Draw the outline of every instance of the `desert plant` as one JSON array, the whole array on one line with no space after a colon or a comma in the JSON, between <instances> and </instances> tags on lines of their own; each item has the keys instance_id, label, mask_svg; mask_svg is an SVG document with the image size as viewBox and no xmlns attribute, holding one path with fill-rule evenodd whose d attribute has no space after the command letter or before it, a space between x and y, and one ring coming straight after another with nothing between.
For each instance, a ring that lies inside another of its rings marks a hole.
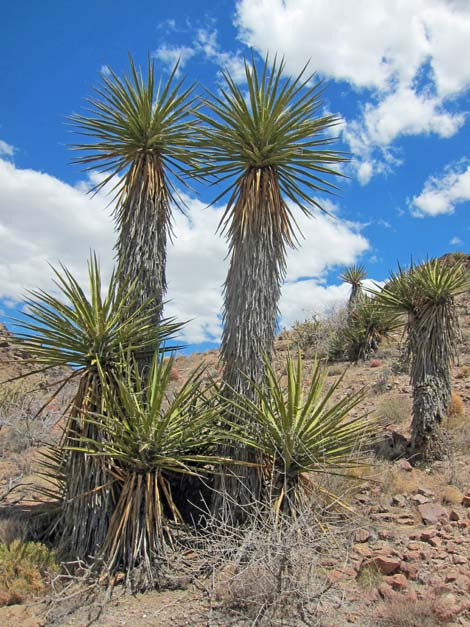
<instances>
[{"instance_id":1,"label":"desert plant","mask_svg":"<svg viewBox=\"0 0 470 627\"><path fill-rule=\"evenodd\" d=\"M351 285L351 291L348 302L348 312L351 313L354 309L362 294L362 289L361 282L366 278L366 271L364 265L353 265L341 273L340 278L342 281Z\"/></svg>"},{"instance_id":2,"label":"desert plant","mask_svg":"<svg viewBox=\"0 0 470 627\"><path fill-rule=\"evenodd\" d=\"M58 572L59 566L55 554L48 549L45 545L37 542L24 542L20 540L15 540L10 543L0 543L0 606L20 603L27 599L30 600L32 596L36 596L46 592L48 585L48 577Z\"/></svg>"},{"instance_id":3,"label":"desert plant","mask_svg":"<svg viewBox=\"0 0 470 627\"><path fill-rule=\"evenodd\" d=\"M239 437L262 454L267 486L271 492L272 504L275 511L292 512L302 509L315 490L322 491L322 485L315 477L326 473L348 476L348 471L361 465L365 459L362 455L374 443L375 423L363 415L353 418L348 415L364 397L363 390L333 401L342 376L326 390L327 371L316 361L305 392L301 357L298 353L297 360L287 357L287 388L284 389L281 378L266 359L266 384L255 384L256 397L252 400L240 394L236 394L231 406L245 415L246 420L242 429L235 432L235 437ZM332 502L339 502L339 497L331 493ZM351 478L357 479L357 475L350 474Z\"/></svg>"},{"instance_id":4,"label":"desert plant","mask_svg":"<svg viewBox=\"0 0 470 627\"><path fill-rule=\"evenodd\" d=\"M322 208L314 194L335 189L327 177L341 174L333 166L346 159L344 155L330 148L334 138L323 134L340 122L338 116L322 113L321 84L303 71L294 79L283 79L284 61L270 63L267 57L260 73L254 62L245 64L248 98L227 71L223 73L225 84L218 94L211 94L204 102L207 111L198 114L203 124L201 146L202 155L207 164L198 171L201 175L214 177L215 182L229 182L218 198L228 194L228 203L220 224L229 241L230 265L224 287L223 330L221 357L224 366L223 380L228 389L254 397L252 382L261 383L264 375L263 355L272 353L277 320L280 291L286 268L286 247L295 245L293 206L308 215L313 207ZM245 481L232 483L223 476L221 490L230 493L233 501L246 502L259 488L255 472L247 470ZM242 448L235 456L248 455L247 450Z\"/></svg>"},{"instance_id":5,"label":"desert plant","mask_svg":"<svg viewBox=\"0 0 470 627\"><path fill-rule=\"evenodd\" d=\"M51 449L44 457L43 472L50 481L53 494L60 502L60 511L55 528L62 549L74 556L85 558L94 553L106 534L113 501L113 481L106 461L101 457L92 457L66 448L71 437L99 439L103 436L99 424L92 424L84 419L86 413L92 411L106 413L106 405L102 392L103 377L112 382L121 365L123 353L145 350L169 339L180 326L173 321L163 321L155 327L155 307L149 302L138 305L139 289L136 280L126 282L114 272L111 277L106 295L102 296L101 274L97 259L93 255L88 264L89 296L65 267L54 270L57 295L40 290L32 291L26 301L27 309L24 320L17 321L20 330L11 340L31 356L29 360L34 366L30 373L47 371L58 366L69 366L68 375L58 383L53 397L70 381L78 381L77 391L68 410L69 414L60 445Z\"/></svg>"},{"instance_id":6,"label":"desert plant","mask_svg":"<svg viewBox=\"0 0 470 627\"><path fill-rule=\"evenodd\" d=\"M180 389L171 396L169 388L174 359L161 360L155 355L146 382L143 386L137 364L131 360L124 360L121 372L113 381L102 373L101 384L107 410L104 414L90 413L86 419L90 425L98 425L104 436L85 441L79 436L71 448L80 447L87 455L103 457L109 461L111 474L120 487L119 493L99 555L110 570L125 569L129 584L140 589L155 586L164 570L166 550L173 544L173 532L183 521L172 494L171 481L175 475L201 475L223 461L214 454L219 431L216 425L218 410L208 399L208 388L203 383L203 370L199 369L191 373Z\"/></svg>"},{"instance_id":7,"label":"desert plant","mask_svg":"<svg viewBox=\"0 0 470 627\"><path fill-rule=\"evenodd\" d=\"M334 358L343 357L356 364L359 360L369 358L377 349L381 341L388 337L391 331L397 326L395 318L381 308L376 306L374 299L364 294L357 297L352 308L350 306L348 317L331 346L330 355Z\"/></svg>"},{"instance_id":8,"label":"desert plant","mask_svg":"<svg viewBox=\"0 0 470 627\"><path fill-rule=\"evenodd\" d=\"M126 283L129 277L139 282L137 306L153 299L155 306L153 312L155 325L160 319L166 287L166 244L171 232L171 205L181 204L174 184L184 185L184 174L194 163L193 143L196 121L190 118L195 108L192 87L183 87L183 80L176 80L178 63L166 81L156 78L154 63L149 60L146 74L136 67L130 57L130 75L121 78L112 70L101 77L102 85L95 90L95 97L88 100L89 110L85 115L76 114L69 117L78 132L93 140L86 143L73 145L73 149L82 153L74 161L104 174L93 191L98 191L111 183L116 194L116 208L114 214L118 232L117 255L122 280ZM142 364L148 363L149 356L142 355Z\"/></svg>"},{"instance_id":9,"label":"desert plant","mask_svg":"<svg viewBox=\"0 0 470 627\"><path fill-rule=\"evenodd\" d=\"M470 284L469 278L461 264L449 264L436 259L417 265L412 265L408 271L399 268L398 273L392 273L391 278L381 290L373 290L377 304L383 311L400 318L405 326L413 392L412 447L418 457L431 459L442 455L445 447L440 427L447 414L451 395L450 366L456 350L458 323L454 302L456 296L469 288Z\"/></svg>"}]
</instances>

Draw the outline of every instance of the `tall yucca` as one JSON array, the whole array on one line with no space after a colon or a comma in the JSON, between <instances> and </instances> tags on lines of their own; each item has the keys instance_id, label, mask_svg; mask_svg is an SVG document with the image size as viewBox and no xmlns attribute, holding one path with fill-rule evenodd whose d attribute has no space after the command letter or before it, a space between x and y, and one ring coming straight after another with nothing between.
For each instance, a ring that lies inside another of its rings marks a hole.
<instances>
[{"instance_id":1,"label":"tall yucca","mask_svg":"<svg viewBox=\"0 0 470 627\"><path fill-rule=\"evenodd\" d=\"M228 389L253 396L252 382L261 383L264 372L263 356L272 352L281 286L286 272L286 248L296 243L294 208L308 215L314 207L323 209L314 194L331 191L334 187L327 177L340 175L334 166L345 159L344 155L328 147L335 141L330 134L332 127L339 123L339 117L322 112L321 85L303 71L294 79L283 79L284 61L270 63L267 58L260 73L254 61L244 63L248 95L238 86L228 72L223 73L225 84L218 94L211 94L204 102L206 112L198 114L204 125L202 129L201 155L208 164L199 170L202 175L215 176L215 182L225 184L226 188L217 198L228 195L227 206L220 225L229 240L230 265L224 288L224 327L221 352L224 369L224 381ZM237 493L240 483L227 487L233 498L245 501L249 496ZM251 470L246 489L256 493L259 483Z\"/></svg>"},{"instance_id":2,"label":"tall yucca","mask_svg":"<svg viewBox=\"0 0 470 627\"><path fill-rule=\"evenodd\" d=\"M54 272L57 295L41 290L32 291L27 301L26 319L17 322L21 330L13 338L29 356L34 372L49 370L58 366L71 367L70 373L61 384L77 380L77 390L70 409L61 444L51 450L44 463L44 472L52 481L53 491L60 500L60 515L55 526L61 548L73 557L85 558L94 554L106 535L115 497L114 484L106 460L69 449L70 440L102 439L103 433L98 424L92 425L84 419L89 412L106 413L106 403L102 391L103 378L112 382L121 368L123 354L143 351L160 344L169 339L181 326L163 319L157 327L154 322L155 309L151 302L139 304L139 293L137 283L112 274L106 294L102 295L101 273L97 259L93 255L88 264L89 283L84 289L65 266Z\"/></svg>"},{"instance_id":3,"label":"tall yucca","mask_svg":"<svg viewBox=\"0 0 470 627\"><path fill-rule=\"evenodd\" d=\"M420 457L428 459L442 455L444 444L439 427L446 417L451 393L450 366L456 350L458 319L454 303L455 296L470 288L470 280L462 265L458 263L453 265L437 258L417 266L413 265L407 271L400 268L397 273L392 273L391 277L382 290L374 292L376 302L385 310L403 318L407 334L407 343L411 364L411 380L413 388L413 404L412 447Z\"/></svg>"},{"instance_id":4,"label":"tall yucca","mask_svg":"<svg viewBox=\"0 0 470 627\"><path fill-rule=\"evenodd\" d=\"M87 100L89 107L86 114L75 114L69 117L77 131L90 139L85 143L77 143L71 147L80 153L74 160L89 170L95 169L104 176L94 189L98 191L111 183L115 192L116 207L114 213L118 235L116 247L120 267L127 277L138 278L140 286L140 302L153 298L156 305L156 322L160 316L166 287L166 250L168 238L171 234L171 219L172 203L179 204L175 184L184 184L184 175L195 163L193 148L195 131L193 87L183 87L184 79L177 81L178 63L167 80L156 79L154 63L149 60L146 74L136 67L130 57L130 74L121 78L112 70L102 76L102 85L95 90L95 96Z\"/></svg>"},{"instance_id":5,"label":"tall yucca","mask_svg":"<svg viewBox=\"0 0 470 627\"><path fill-rule=\"evenodd\" d=\"M366 278L366 271L364 265L353 265L341 273L340 278L343 281L351 285L351 291L348 303L348 311L351 313L361 297L362 291L361 282Z\"/></svg>"}]
</instances>

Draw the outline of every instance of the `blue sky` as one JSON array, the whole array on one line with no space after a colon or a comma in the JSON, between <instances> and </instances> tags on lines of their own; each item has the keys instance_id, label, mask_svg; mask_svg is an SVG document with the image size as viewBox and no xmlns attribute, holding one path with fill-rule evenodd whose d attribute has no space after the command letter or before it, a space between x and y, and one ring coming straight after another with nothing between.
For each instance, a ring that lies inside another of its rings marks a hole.
<instances>
[{"instance_id":1,"label":"blue sky","mask_svg":"<svg viewBox=\"0 0 470 627\"><path fill-rule=\"evenodd\" d=\"M112 267L114 234L108 198L103 194L91 198L87 192L95 181L72 164L67 144L75 140L65 116L81 109L108 65L120 74L128 70L128 51L139 64L145 64L149 53L163 74L179 56L184 75L203 86L216 90L222 68L228 69L243 87L243 57L253 51L260 60L266 53L284 55L287 75L295 76L306 62L325 80L324 107L342 118L337 146L353 155L338 197L320 199L336 219L318 215L309 221L300 219L305 238L300 249L289 254L288 274L281 301L281 325L289 326L293 321L324 310L347 297L347 289L337 277L346 264L362 262L373 280L383 280L396 264L457 250L470 250L470 4L464 0L356 0L256 0L158 3L142 0L137 4L118 0L82 1L80 5L62 0L27 1L3 4L0 37L0 74L3 94L0 100L0 320L19 310L24 288L51 288L49 262L63 261L83 280L88 250L97 249L106 273ZM216 344L220 335L221 286L226 272L226 242L214 233L224 205L206 209L215 191L202 186L187 198L190 216L175 215L175 242L169 253L169 313L191 321L183 338L197 351Z\"/></svg>"}]
</instances>

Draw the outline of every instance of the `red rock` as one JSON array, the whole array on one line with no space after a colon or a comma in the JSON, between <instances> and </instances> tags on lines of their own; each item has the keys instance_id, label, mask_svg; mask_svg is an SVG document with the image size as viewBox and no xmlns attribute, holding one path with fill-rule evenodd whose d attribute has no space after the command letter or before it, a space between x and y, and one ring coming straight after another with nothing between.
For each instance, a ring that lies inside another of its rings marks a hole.
<instances>
[{"instance_id":1,"label":"red rock","mask_svg":"<svg viewBox=\"0 0 470 627\"><path fill-rule=\"evenodd\" d=\"M448 513L446 509L437 503L426 503L418 506L418 510L422 519L425 524L436 524L440 519L448 517Z\"/></svg>"},{"instance_id":2,"label":"red rock","mask_svg":"<svg viewBox=\"0 0 470 627\"><path fill-rule=\"evenodd\" d=\"M413 502L420 504L430 503L430 498L420 494L416 494L411 497Z\"/></svg>"},{"instance_id":3,"label":"red rock","mask_svg":"<svg viewBox=\"0 0 470 627\"><path fill-rule=\"evenodd\" d=\"M466 564L468 561L468 559L461 555L453 555L452 560L453 563L457 565L462 564Z\"/></svg>"},{"instance_id":4,"label":"red rock","mask_svg":"<svg viewBox=\"0 0 470 627\"><path fill-rule=\"evenodd\" d=\"M397 466L402 470L407 472L411 472L413 469L413 467L408 460L404 459L401 459L397 461Z\"/></svg>"},{"instance_id":5,"label":"red rock","mask_svg":"<svg viewBox=\"0 0 470 627\"><path fill-rule=\"evenodd\" d=\"M422 532L419 536L420 540L424 542L429 542L430 539L436 536L437 532L435 529L431 528L428 530L426 530Z\"/></svg>"},{"instance_id":6,"label":"red rock","mask_svg":"<svg viewBox=\"0 0 470 627\"><path fill-rule=\"evenodd\" d=\"M470 507L470 492L466 492L462 500L462 505L466 507Z\"/></svg>"},{"instance_id":7,"label":"red rock","mask_svg":"<svg viewBox=\"0 0 470 627\"><path fill-rule=\"evenodd\" d=\"M396 574L385 578L385 582L389 584L395 590L401 590L406 588L409 586L407 578L401 572Z\"/></svg>"},{"instance_id":8,"label":"red rock","mask_svg":"<svg viewBox=\"0 0 470 627\"><path fill-rule=\"evenodd\" d=\"M461 517L458 511L454 509L452 509L449 514L449 519L452 521L456 521L460 520Z\"/></svg>"},{"instance_id":9,"label":"red rock","mask_svg":"<svg viewBox=\"0 0 470 627\"><path fill-rule=\"evenodd\" d=\"M375 566L382 574L387 575L393 575L399 570L400 566L401 560L383 555L377 555L370 559L363 565L368 566Z\"/></svg>"},{"instance_id":10,"label":"red rock","mask_svg":"<svg viewBox=\"0 0 470 627\"><path fill-rule=\"evenodd\" d=\"M403 561L400 565L400 570L408 579L412 580L416 580L418 571L418 567L416 565Z\"/></svg>"},{"instance_id":11,"label":"red rock","mask_svg":"<svg viewBox=\"0 0 470 627\"><path fill-rule=\"evenodd\" d=\"M376 368L381 366L382 365L382 361L379 359L372 359L370 362L370 367L372 368Z\"/></svg>"},{"instance_id":12,"label":"red rock","mask_svg":"<svg viewBox=\"0 0 470 627\"><path fill-rule=\"evenodd\" d=\"M370 537L371 537L369 532L367 530L363 529L359 529L357 530L356 530L354 538L356 543L364 543L368 541Z\"/></svg>"}]
</instances>

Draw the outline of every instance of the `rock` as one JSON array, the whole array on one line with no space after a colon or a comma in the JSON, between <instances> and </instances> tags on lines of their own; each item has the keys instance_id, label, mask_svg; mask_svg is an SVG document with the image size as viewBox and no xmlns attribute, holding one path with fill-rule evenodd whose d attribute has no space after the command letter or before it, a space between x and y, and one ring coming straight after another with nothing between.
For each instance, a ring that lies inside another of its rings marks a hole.
<instances>
[{"instance_id":1,"label":"rock","mask_svg":"<svg viewBox=\"0 0 470 627\"><path fill-rule=\"evenodd\" d=\"M463 497L462 501L462 505L466 507L470 507L470 492L466 492L466 493Z\"/></svg>"},{"instance_id":2,"label":"rock","mask_svg":"<svg viewBox=\"0 0 470 627\"><path fill-rule=\"evenodd\" d=\"M407 472L411 472L413 469L413 467L408 460L404 459L401 459L397 461L397 466L402 470Z\"/></svg>"},{"instance_id":3,"label":"rock","mask_svg":"<svg viewBox=\"0 0 470 627\"><path fill-rule=\"evenodd\" d=\"M425 525L432 524L436 524L440 520L444 518L448 518L448 512L444 507L437 503L426 503L418 506L418 510L421 517Z\"/></svg>"},{"instance_id":4,"label":"rock","mask_svg":"<svg viewBox=\"0 0 470 627\"><path fill-rule=\"evenodd\" d=\"M399 590L406 589L409 585L407 578L401 573L394 574L396 575L389 576L385 578L385 582L391 586L393 590Z\"/></svg>"},{"instance_id":5,"label":"rock","mask_svg":"<svg viewBox=\"0 0 470 627\"><path fill-rule=\"evenodd\" d=\"M387 575L392 575L399 571L401 560L397 558L390 557L383 555L376 555L365 563L364 566L369 567L376 567L382 574Z\"/></svg>"},{"instance_id":6,"label":"rock","mask_svg":"<svg viewBox=\"0 0 470 627\"><path fill-rule=\"evenodd\" d=\"M372 359L370 362L370 367L372 368L376 368L381 366L382 365L382 361L379 359Z\"/></svg>"},{"instance_id":7,"label":"rock","mask_svg":"<svg viewBox=\"0 0 470 627\"><path fill-rule=\"evenodd\" d=\"M452 509L449 514L449 519L452 521L457 521L461 519L461 517L458 511L454 509Z\"/></svg>"},{"instance_id":8,"label":"rock","mask_svg":"<svg viewBox=\"0 0 470 627\"><path fill-rule=\"evenodd\" d=\"M423 504L428 503L430 502L430 498L425 496L421 494L416 494L411 497L412 501L419 504Z\"/></svg>"},{"instance_id":9,"label":"rock","mask_svg":"<svg viewBox=\"0 0 470 627\"><path fill-rule=\"evenodd\" d=\"M364 529L357 529L355 533L354 539L356 543L363 543L367 542L370 538L371 537L370 532Z\"/></svg>"},{"instance_id":10,"label":"rock","mask_svg":"<svg viewBox=\"0 0 470 627\"><path fill-rule=\"evenodd\" d=\"M429 529L424 531L419 535L420 540L423 542L429 542L431 538L432 538L437 535L437 530L432 528Z\"/></svg>"},{"instance_id":11,"label":"rock","mask_svg":"<svg viewBox=\"0 0 470 627\"><path fill-rule=\"evenodd\" d=\"M418 487L417 493L427 497L434 497L435 495L435 493L431 490L427 488L423 487L419 488Z\"/></svg>"},{"instance_id":12,"label":"rock","mask_svg":"<svg viewBox=\"0 0 470 627\"><path fill-rule=\"evenodd\" d=\"M434 603L433 608L434 613L443 621L449 621L457 616L465 608L465 604L459 602L454 594L450 593L446 593L438 598Z\"/></svg>"}]
</instances>

